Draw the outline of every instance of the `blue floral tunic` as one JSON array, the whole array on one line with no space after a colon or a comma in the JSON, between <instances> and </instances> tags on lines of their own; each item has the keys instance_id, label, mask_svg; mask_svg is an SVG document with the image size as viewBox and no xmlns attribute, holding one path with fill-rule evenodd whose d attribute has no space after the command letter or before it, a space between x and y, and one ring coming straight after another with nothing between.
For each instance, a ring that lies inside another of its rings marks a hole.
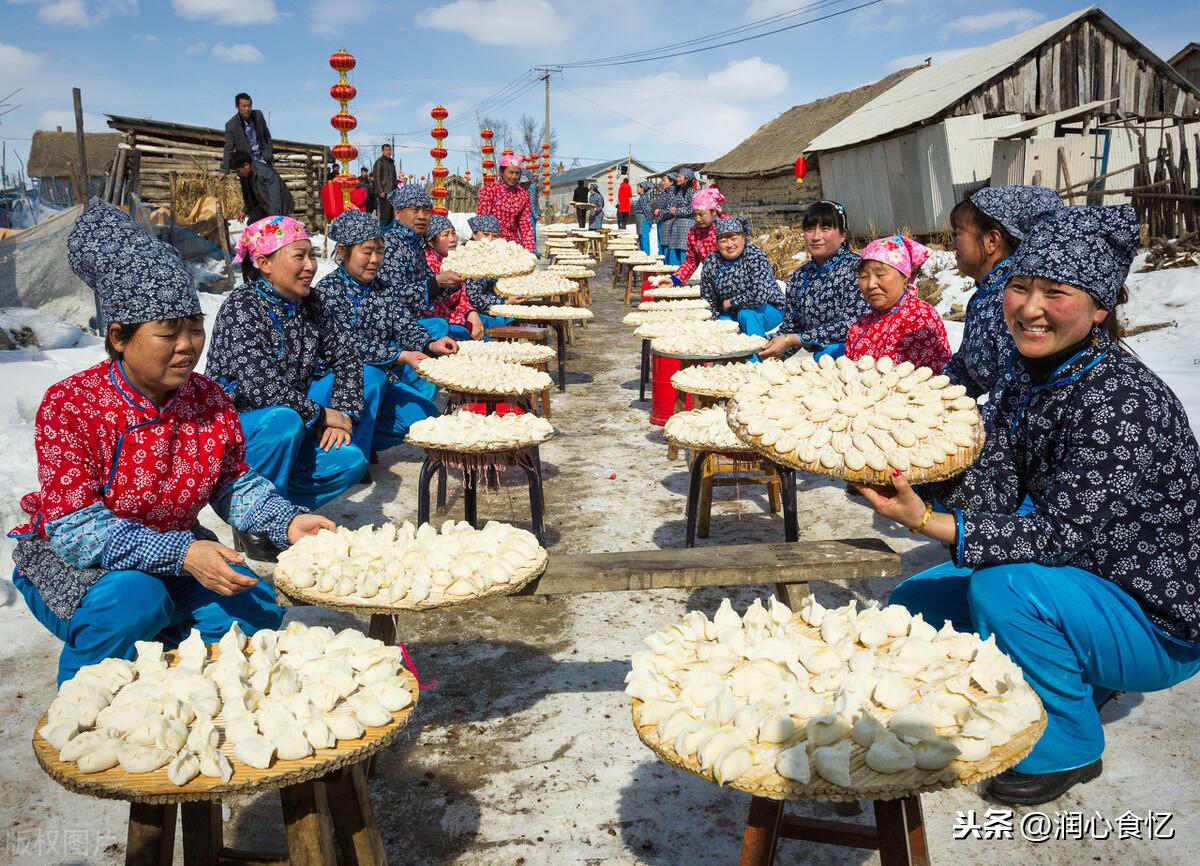
<instances>
[{"instance_id":1,"label":"blue floral tunic","mask_svg":"<svg viewBox=\"0 0 1200 866\"><path fill-rule=\"evenodd\" d=\"M930 489L956 515L957 537L953 558L958 567L976 568L1022 562L1074 566L1112 581L1136 600L1152 622L1169 635L1190 642L1200 641L1200 449L1178 397L1151 371L1130 354L1103 338L1058 367L1043 384L1033 384L1027 375L1008 378L996 397L996 414L981 456L963 475ZM1037 509L1028 515L1015 513L1027 495Z\"/></svg>"},{"instance_id":2,"label":"blue floral tunic","mask_svg":"<svg viewBox=\"0 0 1200 866\"><path fill-rule=\"evenodd\" d=\"M428 310L441 292L426 260L424 240L409 227L399 222L394 222L384 235L384 260L377 274L377 281L388 288L390 294L401 306L404 317L415 320L422 311Z\"/></svg>"},{"instance_id":3,"label":"blue floral tunic","mask_svg":"<svg viewBox=\"0 0 1200 866\"><path fill-rule=\"evenodd\" d=\"M390 287L382 286L378 280L365 286L352 278L342 267L322 279L316 286L317 304L323 330L330 330L344 337L362 363L380 366L394 363L402 351L424 351L432 337L419 322L403 315L400 301Z\"/></svg>"},{"instance_id":4,"label":"blue floral tunic","mask_svg":"<svg viewBox=\"0 0 1200 866\"><path fill-rule=\"evenodd\" d=\"M858 271L861 259L857 253L844 249L820 265L810 259L789 277L786 291L787 307L780 329L780 334L797 334L804 344L823 346L844 343L849 326L871 310L858 288Z\"/></svg>"},{"instance_id":5,"label":"blue floral tunic","mask_svg":"<svg viewBox=\"0 0 1200 866\"><path fill-rule=\"evenodd\" d=\"M701 297L708 302L715 317L725 313L723 301L730 300L733 312L768 305L783 308L784 296L777 283L769 260L765 252L757 246L748 242L742 254L735 259L730 260L723 258L719 252L712 253L705 259L701 279Z\"/></svg>"},{"instance_id":6,"label":"blue floral tunic","mask_svg":"<svg viewBox=\"0 0 1200 866\"><path fill-rule=\"evenodd\" d=\"M1015 346L1004 320L1003 303L1004 290L1010 276L1009 261L1006 257L978 285L967 306L962 343L943 371L955 383L965 386L969 396L976 397L990 393L1001 378Z\"/></svg>"},{"instance_id":7,"label":"blue floral tunic","mask_svg":"<svg viewBox=\"0 0 1200 866\"><path fill-rule=\"evenodd\" d=\"M671 190L672 198L669 206L674 207L676 211L674 218L669 225L667 236L667 248L685 250L687 245L687 236L694 222L694 209L692 203L695 190L689 185L681 189L677 186Z\"/></svg>"},{"instance_id":8,"label":"blue floral tunic","mask_svg":"<svg viewBox=\"0 0 1200 866\"><path fill-rule=\"evenodd\" d=\"M508 302L508 300L495 292L496 280L491 278L481 278L479 279L467 279L464 284L467 297L474 309L485 314L491 306Z\"/></svg>"},{"instance_id":9,"label":"blue floral tunic","mask_svg":"<svg viewBox=\"0 0 1200 866\"><path fill-rule=\"evenodd\" d=\"M275 406L291 407L310 427L318 418L323 407L308 397L309 386L328 368L335 374L331 406L357 420L363 413L363 383L361 363L350 346L330 329L322 327L317 305L306 299L291 304L261 279L236 288L219 310L214 324L205 373L219 382L240 413Z\"/></svg>"}]
</instances>

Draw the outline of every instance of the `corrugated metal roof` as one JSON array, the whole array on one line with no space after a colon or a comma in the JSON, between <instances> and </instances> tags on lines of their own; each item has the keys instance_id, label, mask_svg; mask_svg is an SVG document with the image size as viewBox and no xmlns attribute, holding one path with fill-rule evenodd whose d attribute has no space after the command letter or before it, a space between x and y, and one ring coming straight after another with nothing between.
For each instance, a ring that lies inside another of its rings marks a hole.
<instances>
[{"instance_id":1,"label":"corrugated metal roof","mask_svg":"<svg viewBox=\"0 0 1200 866\"><path fill-rule=\"evenodd\" d=\"M934 117L978 88L1061 31L1098 7L1088 7L946 62L920 69L815 138L808 147L808 152L825 151L847 147L881 137Z\"/></svg>"},{"instance_id":2,"label":"corrugated metal roof","mask_svg":"<svg viewBox=\"0 0 1200 866\"><path fill-rule=\"evenodd\" d=\"M551 175L550 182L551 187L557 187L566 184L574 185L580 179L587 181L607 172L610 167L616 167L627 162L631 162L637 165L647 174L654 174L653 170L635 158L631 160L627 157L622 157L614 160L598 163L573 169L557 174Z\"/></svg>"}]
</instances>

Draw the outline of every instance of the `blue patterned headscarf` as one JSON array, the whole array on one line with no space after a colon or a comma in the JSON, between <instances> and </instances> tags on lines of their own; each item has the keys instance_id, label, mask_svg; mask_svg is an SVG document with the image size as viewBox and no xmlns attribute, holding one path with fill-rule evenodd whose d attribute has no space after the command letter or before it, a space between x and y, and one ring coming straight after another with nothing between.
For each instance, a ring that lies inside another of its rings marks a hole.
<instances>
[{"instance_id":1,"label":"blue patterned headscarf","mask_svg":"<svg viewBox=\"0 0 1200 866\"><path fill-rule=\"evenodd\" d=\"M678 173L684 176L686 182L690 183L694 180L695 176L695 172L690 168L685 167L680 169Z\"/></svg>"},{"instance_id":2,"label":"blue patterned headscarf","mask_svg":"<svg viewBox=\"0 0 1200 866\"><path fill-rule=\"evenodd\" d=\"M176 250L169 245L153 238L127 214L97 198L92 198L84 212L74 224L67 239L67 257L72 270L96 292L102 324L135 324L193 316L202 313L194 281Z\"/></svg>"},{"instance_id":3,"label":"blue patterned headscarf","mask_svg":"<svg viewBox=\"0 0 1200 866\"><path fill-rule=\"evenodd\" d=\"M346 210L336 217L329 227L328 236L336 245L352 246L373 239L382 237L382 228L374 215L366 212L355 210Z\"/></svg>"},{"instance_id":4,"label":"blue patterned headscarf","mask_svg":"<svg viewBox=\"0 0 1200 866\"><path fill-rule=\"evenodd\" d=\"M1054 190L1034 185L1010 185L998 187L984 187L971 195L970 200L982 212L996 221L1017 241L1022 241L1039 220L1063 207L1060 197Z\"/></svg>"},{"instance_id":5,"label":"blue patterned headscarf","mask_svg":"<svg viewBox=\"0 0 1200 866\"><path fill-rule=\"evenodd\" d=\"M748 235L750 232L750 226L746 219L738 217L720 217L715 220L713 224L717 236L733 233Z\"/></svg>"},{"instance_id":6,"label":"blue patterned headscarf","mask_svg":"<svg viewBox=\"0 0 1200 866\"><path fill-rule=\"evenodd\" d=\"M432 200L428 192L418 183L409 182L399 186L395 189L388 193L388 201L396 211L408 208L432 208Z\"/></svg>"},{"instance_id":7,"label":"blue patterned headscarf","mask_svg":"<svg viewBox=\"0 0 1200 866\"><path fill-rule=\"evenodd\" d=\"M1134 208L1129 205L1113 206L1078 206L1061 208L1037 223L1018 248L1012 259L1012 275L1040 277L1079 288L1092 295L1103 308L1113 309L1120 289L1127 277L1140 241L1140 227Z\"/></svg>"},{"instance_id":8,"label":"blue patterned headscarf","mask_svg":"<svg viewBox=\"0 0 1200 866\"><path fill-rule=\"evenodd\" d=\"M497 217L493 215L477 215L468 219L468 225L473 233L484 232L499 234L501 230L499 222Z\"/></svg>"},{"instance_id":9,"label":"blue patterned headscarf","mask_svg":"<svg viewBox=\"0 0 1200 866\"><path fill-rule=\"evenodd\" d=\"M430 219L429 225L424 235L426 242L431 243L438 235L447 230L453 230L454 226L448 218L440 215L433 215Z\"/></svg>"}]
</instances>

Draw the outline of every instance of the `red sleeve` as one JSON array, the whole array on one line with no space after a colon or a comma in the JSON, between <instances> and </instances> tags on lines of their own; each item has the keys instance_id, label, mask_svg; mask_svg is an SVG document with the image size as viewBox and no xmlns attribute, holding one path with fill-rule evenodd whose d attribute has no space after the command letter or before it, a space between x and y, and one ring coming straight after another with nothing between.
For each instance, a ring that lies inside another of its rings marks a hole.
<instances>
[{"instance_id":1,"label":"red sleeve","mask_svg":"<svg viewBox=\"0 0 1200 866\"><path fill-rule=\"evenodd\" d=\"M495 182L491 185L485 184L481 186L478 198L476 211L477 215L497 215L495 210L494 203L495 198L494 193Z\"/></svg>"},{"instance_id":2,"label":"red sleeve","mask_svg":"<svg viewBox=\"0 0 1200 866\"><path fill-rule=\"evenodd\" d=\"M687 250L684 262L679 267L674 276L682 283L686 283L700 264L700 260L698 247L698 243L693 233L689 230L687 238Z\"/></svg>"},{"instance_id":3,"label":"red sleeve","mask_svg":"<svg viewBox=\"0 0 1200 866\"><path fill-rule=\"evenodd\" d=\"M441 260L431 248L426 248L425 253L425 257L428 265L432 273L436 275L440 272L441 264Z\"/></svg>"},{"instance_id":4,"label":"red sleeve","mask_svg":"<svg viewBox=\"0 0 1200 866\"><path fill-rule=\"evenodd\" d=\"M532 227L530 206L528 195L525 195L525 202L519 206L517 217L518 229L520 237L520 242L525 248L531 252L536 252Z\"/></svg>"},{"instance_id":5,"label":"red sleeve","mask_svg":"<svg viewBox=\"0 0 1200 866\"><path fill-rule=\"evenodd\" d=\"M98 436L99 420L88 407L92 400L70 385L58 383L48 390L36 414L34 440L40 489L36 511L40 511L47 523L102 501L102 492L107 479L108 466L100 453Z\"/></svg>"},{"instance_id":6,"label":"red sleeve","mask_svg":"<svg viewBox=\"0 0 1200 866\"><path fill-rule=\"evenodd\" d=\"M228 433L223 454L218 483L214 489L216 491L222 490L226 485L241 477L249 468L245 461L245 443L244 432L240 423L240 417L231 401L214 384L215 398L223 400L227 405L223 417Z\"/></svg>"}]
</instances>

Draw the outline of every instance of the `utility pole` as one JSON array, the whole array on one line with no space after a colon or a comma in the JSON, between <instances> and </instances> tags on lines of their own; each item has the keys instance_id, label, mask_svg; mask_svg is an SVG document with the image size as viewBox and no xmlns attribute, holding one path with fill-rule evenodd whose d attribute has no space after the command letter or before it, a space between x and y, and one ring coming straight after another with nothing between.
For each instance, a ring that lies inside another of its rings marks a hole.
<instances>
[{"instance_id":1,"label":"utility pole","mask_svg":"<svg viewBox=\"0 0 1200 866\"><path fill-rule=\"evenodd\" d=\"M90 187L90 177L85 144L83 113L81 102L81 93L80 88L73 88L72 92L73 96L76 130L79 158L80 174L79 193L82 204L86 205L89 199Z\"/></svg>"},{"instance_id":2,"label":"utility pole","mask_svg":"<svg viewBox=\"0 0 1200 866\"><path fill-rule=\"evenodd\" d=\"M561 67L534 67L535 71L540 72L539 79L544 81L545 85L545 117L544 124L545 144L550 146L551 140L550 113L550 78L553 73L561 73Z\"/></svg>"}]
</instances>

